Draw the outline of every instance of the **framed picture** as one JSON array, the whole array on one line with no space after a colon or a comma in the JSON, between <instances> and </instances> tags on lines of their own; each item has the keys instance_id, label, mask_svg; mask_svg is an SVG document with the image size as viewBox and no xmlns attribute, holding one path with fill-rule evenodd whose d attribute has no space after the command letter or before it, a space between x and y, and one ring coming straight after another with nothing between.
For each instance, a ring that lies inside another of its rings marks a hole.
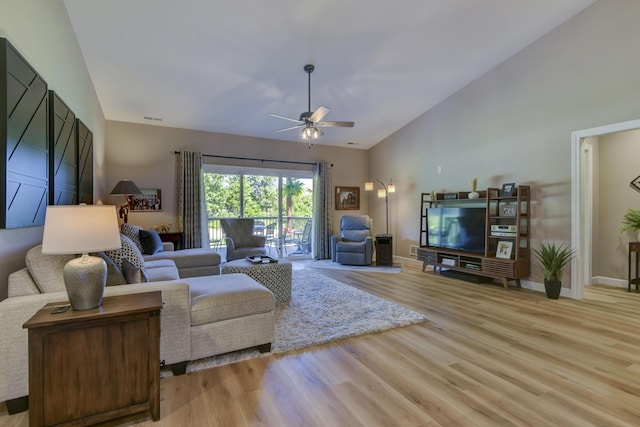
<instances>
[{"instance_id":1,"label":"framed picture","mask_svg":"<svg viewBox=\"0 0 640 427\"><path fill-rule=\"evenodd\" d=\"M516 215L516 206L502 206L501 209L500 216L511 217L517 216Z\"/></svg>"},{"instance_id":2,"label":"framed picture","mask_svg":"<svg viewBox=\"0 0 640 427\"><path fill-rule=\"evenodd\" d=\"M335 206L336 210L359 210L360 206L360 187L345 187L335 186Z\"/></svg>"},{"instance_id":3,"label":"framed picture","mask_svg":"<svg viewBox=\"0 0 640 427\"><path fill-rule=\"evenodd\" d=\"M131 202L130 211L138 212L151 211L162 211L161 200L161 189L140 189L142 194L131 195Z\"/></svg>"},{"instance_id":4,"label":"framed picture","mask_svg":"<svg viewBox=\"0 0 640 427\"><path fill-rule=\"evenodd\" d=\"M504 183L502 187L501 192L501 196L504 197L509 197L514 196L515 192L515 183Z\"/></svg>"},{"instance_id":5,"label":"framed picture","mask_svg":"<svg viewBox=\"0 0 640 427\"><path fill-rule=\"evenodd\" d=\"M513 242L511 241L499 241L497 246L496 253L496 257L499 258L507 259L511 259L511 255L513 246Z\"/></svg>"}]
</instances>

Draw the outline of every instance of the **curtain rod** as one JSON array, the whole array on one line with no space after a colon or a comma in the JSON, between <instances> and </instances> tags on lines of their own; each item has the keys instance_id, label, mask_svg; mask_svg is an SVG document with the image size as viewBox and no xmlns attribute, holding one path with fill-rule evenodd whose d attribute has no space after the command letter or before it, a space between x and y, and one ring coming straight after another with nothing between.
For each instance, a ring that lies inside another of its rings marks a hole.
<instances>
[{"instance_id":1,"label":"curtain rod","mask_svg":"<svg viewBox=\"0 0 640 427\"><path fill-rule=\"evenodd\" d=\"M202 154L202 156L207 157L223 158L225 159L244 160L255 161L266 162L283 163L294 164L315 165L318 163L307 162L293 161L275 160L263 159L243 157L229 156L220 155ZM174 154L179 154L179 151L174 151Z\"/></svg>"}]
</instances>

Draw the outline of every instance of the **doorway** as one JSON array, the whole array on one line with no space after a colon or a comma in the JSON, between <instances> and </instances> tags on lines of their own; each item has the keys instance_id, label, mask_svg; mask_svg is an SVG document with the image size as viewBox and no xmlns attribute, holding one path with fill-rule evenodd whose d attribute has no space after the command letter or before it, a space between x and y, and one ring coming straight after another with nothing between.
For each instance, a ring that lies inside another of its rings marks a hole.
<instances>
[{"instance_id":1,"label":"doorway","mask_svg":"<svg viewBox=\"0 0 640 427\"><path fill-rule=\"evenodd\" d=\"M593 167L593 151L588 139L608 134L640 129L640 119L626 122L572 132L571 139L572 178L571 245L576 251L576 256L571 264L571 298L582 299L584 295L584 286L592 280L592 240L593 236L592 219L594 214L593 199L594 184L592 179ZM588 260L580 264L579 260Z\"/></svg>"}]
</instances>

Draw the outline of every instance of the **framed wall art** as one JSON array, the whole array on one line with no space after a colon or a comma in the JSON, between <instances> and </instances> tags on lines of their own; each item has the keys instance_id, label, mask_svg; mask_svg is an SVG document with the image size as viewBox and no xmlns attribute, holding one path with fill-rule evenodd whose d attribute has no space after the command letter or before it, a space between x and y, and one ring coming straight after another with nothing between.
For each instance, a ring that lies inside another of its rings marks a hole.
<instances>
[{"instance_id":1,"label":"framed wall art","mask_svg":"<svg viewBox=\"0 0 640 427\"><path fill-rule=\"evenodd\" d=\"M130 210L135 212L154 211L162 211L161 198L161 189L145 189L141 188L140 190L142 194L131 195L131 201Z\"/></svg>"},{"instance_id":2,"label":"framed wall art","mask_svg":"<svg viewBox=\"0 0 640 427\"><path fill-rule=\"evenodd\" d=\"M347 187L335 186L335 210L360 210L360 187Z\"/></svg>"}]
</instances>

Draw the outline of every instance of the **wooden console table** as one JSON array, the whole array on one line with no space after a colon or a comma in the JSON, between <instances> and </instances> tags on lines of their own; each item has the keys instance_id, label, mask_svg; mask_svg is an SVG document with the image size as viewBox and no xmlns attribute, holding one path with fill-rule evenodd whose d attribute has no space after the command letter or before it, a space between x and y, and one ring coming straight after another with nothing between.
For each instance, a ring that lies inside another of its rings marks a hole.
<instances>
[{"instance_id":1,"label":"wooden console table","mask_svg":"<svg viewBox=\"0 0 640 427\"><path fill-rule=\"evenodd\" d=\"M158 233L162 242L171 242L174 244L175 250L179 250L182 249L182 232L167 232L163 233Z\"/></svg>"},{"instance_id":2,"label":"wooden console table","mask_svg":"<svg viewBox=\"0 0 640 427\"><path fill-rule=\"evenodd\" d=\"M160 419L160 311L162 307L162 291L143 293L105 297L101 306L90 310L76 311L70 308L66 312L53 314L55 308L69 303L65 302L47 304L22 326L28 330L29 360L29 426L70 425L83 427L140 412L149 411L154 422Z\"/></svg>"}]
</instances>

